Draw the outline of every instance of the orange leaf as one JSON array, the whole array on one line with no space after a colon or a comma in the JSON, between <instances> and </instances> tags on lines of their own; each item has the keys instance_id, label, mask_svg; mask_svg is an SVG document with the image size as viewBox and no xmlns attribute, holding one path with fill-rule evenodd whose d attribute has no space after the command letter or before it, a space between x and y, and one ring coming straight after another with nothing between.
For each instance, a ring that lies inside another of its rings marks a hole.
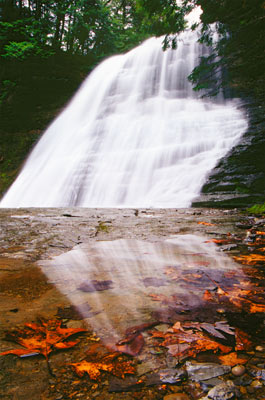
<instances>
[{"instance_id":1,"label":"orange leaf","mask_svg":"<svg viewBox=\"0 0 265 400\"><path fill-rule=\"evenodd\" d=\"M100 370L111 372L113 368L111 367L113 366L100 363L94 363L83 360L79 363L73 363L69 365L72 365L77 375L81 377L86 373L89 375L90 379L95 380L99 378L101 373Z\"/></svg>"},{"instance_id":2,"label":"orange leaf","mask_svg":"<svg viewBox=\"0 0 265 400\"><path fill-rule=\"evenodd\" d=\"M240 257L235 256L233 257L235 260L240 262L245 265L254 265L260 262L265 262L265 257L264 255L254 254L249 254L251 255L247 255L239 256Z\"/></svg>"},{"instance_id":3,"label":"orange leaf","mask_svg":"<svg viewBox=\"0 0 265 400\"><path fill-rule=\"evenodd\" d=\"M250 307L250 312L253 313L262 312L260 313L265 313L265 305L259 304L255 304L253 303Z\"/></svg>"},{"instance_id":4,"label":"orange leaf","mask_svg":"<svg viewBox=\"0 0 265 400\"><path fill-rule=\"evenodd\" d=\"M222 355L218 357L221 362L226 365L233 366L237 365L238 364L243 364L247 363L248 360L247 359L239 358L236 352L234 352L224 355Z\"/></svg>"},{"instance_id":5,"label":"orange leaf","mask_svg":"<svg viewBox=\"0 0 265 400\"><path fill-rule=\"evenodd\" d=\"M216 224L209 223L201 221L199 222L198 223L198 224L208 226L216 226Z\"/></svg>"},{"instance_id":6,"label":"orange leaf","mask_svg":"<svg viewBox=\"0 0 265 400\"><path fill-rule=\"evenodd\" d=\"M167 297L165 295L161 294L149 294L148 296L152 298L153 301L163 301L167 299Z\"/></svg>"},{"instance_id":7,"label":"orange leaf","mask_svg":"<svg viewBox=\"0 0 265 400\"><path fill-rule=\"evenodd\" d=\"M226 244L230 242L226 239L211 239L204 242L207 243L211 243L222 244Z\"/></svg>"},{"instance_id":8,"label":"orange leaf","mask_svg":"<svg viewBox=\"0 0 265 400\"><path fill-rule=\"evenodd\" d=\"M100 380L101 371L108 372L120 378L124 378L125 374L135 374L135 369L130 361L119 361L114 362L113 359L117 357L117 353L113 353L106 356L102 357L101 361L96 362L84 360L78 363L74 363L70 364L74 369L78 376L82 377L86 372L89 376L91 380Z\"/></svg>"},{"instance_id":9,"label":"orange leaf","mask_svg":"<svg viewBox=\"0 0 265 400\"><path fill-rule=\"evenodd\" d=\"M211 293L207 290L205 290L203 297L203 298L205 301L209 301L213 300L213 297Z\"/></svg>"},{"instance_id":10,"label":"orange leaf","mask_svg":"<svg viewBox=\"0 0 265 400\"><path fill-rule=\"evenodd\" d=\"M175 334L173 329L169 329L164 335L162 332L152 332L152 337L164 338L164 341L160 345L168 348L171 355L178 357L179 359L183 359L189 357L195 357L197 353L208 351L215 351L213 352L221 351L222 353L226 353L231 352L232 348L224 345L210 338L200 331L195 333L189 329L187 332L183 330L176 333ZM191 323L183 326L184 329L187 325L187 328L193 327L196 329L201 330L201 324L197 323Z\"/></svg>"},{"instance_id":11,"label":"orange leaf","mask_svg":"<svg viewBox=\"0 0 265 400\"><path fill-rule=\"evenodd\" d=\"M31 355L36 355L40 353L38 352L32 352L32 350L22 349L14 349L16 350L12 350L6 351L1 353L0 355L6 355L11 354L16 355L20 357L26 356L26 355L30 356Z\"/></svg>"},{"instance_id":12,"label":"orange leaf","mask_svg":"<svg viewBox=\"0 0 265 400\"><path fill-rule=\"evenodd\" d=\"M42 354L47 360L49 354L56 349L67 349L76 345L79 341L64 342L65 339L72 335L86 331L86 329L80 328L75 329L69 328L61 328L61 321L55 320L48 320L50 321L41 320L40 324L30 323L25 324L25 328L6 333L6 337L7 339L19 344L25 348L23 349L16 349L1 353L0 355L13 354L20 356Z\"/></svg>"}]
</instances>

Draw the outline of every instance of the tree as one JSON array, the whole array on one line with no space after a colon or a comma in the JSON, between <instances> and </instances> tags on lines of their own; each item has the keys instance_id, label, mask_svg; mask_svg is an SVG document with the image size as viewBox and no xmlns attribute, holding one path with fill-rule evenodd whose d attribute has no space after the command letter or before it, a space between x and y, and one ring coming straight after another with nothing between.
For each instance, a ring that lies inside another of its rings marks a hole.
<instances>
[{"instance_id":1,"label":"tree","mask_svg":"<svg viewBox=\"0 0 265 400\"><path fill-rule=\"evenodd\" d=\"M264 28L265 8L263 0L253 0L249 1L235 0L231 1L227 0L195 0L194 4L202 7L203 13L201 17L203 26L202 27L201 41L212 46L213 50L212 54L207 58L203 58L200 65L193 72L190 78L193 83L196 83L195 89L208 89L208 94L215 94L221 88L233 88L236 90L243 90L254 93L259 96L264 96L262 88L265 80L264 73L265 69L264 46ZM213 39L216 30L219 36L215 43ZM220 70L226 71L226 73L220 75ZM215 29L213 29L213 24L215 24Z\"/></svg>"}]
</instances>

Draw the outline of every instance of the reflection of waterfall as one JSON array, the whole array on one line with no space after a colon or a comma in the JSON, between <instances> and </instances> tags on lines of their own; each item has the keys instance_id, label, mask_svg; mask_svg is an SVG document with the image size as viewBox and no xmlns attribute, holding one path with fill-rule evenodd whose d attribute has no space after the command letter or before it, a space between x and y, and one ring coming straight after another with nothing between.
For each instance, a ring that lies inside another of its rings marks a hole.
<instances>
[{"instance_id":1,"label":"reflection of waterfall","mask_svg":"<svg viewBox=\"0 0 265 400\"><path fill-rule=\"evenodd\" d=\"M222 285L228 271L239 271L238 265L234 265L231 259L218 251L217 247L212 243L207 243L205 237L190 235L180 235L163 242L151 243L135 240L121 240L97 242L93 244L85 244L77 246L72 250L48 261L41 261L42 270L57 287L86 318L88 308L91 312L91 316L86 319L87 323L102 338L110 336L120 338L127 327L154 320L151 313L157 310L163 311L163 307L170 307L161 302L153 301L152 296L161 295L171 300L173 309L181 311L186 308L201 307L205 290L214 288L214 281ZM108 282L104 291L90 290L92 281L95 286L103 282ZM80 290L89 287L88 291Z\"/></svg>"},{"instance_id":2,"label":"reflection of waterfall","mask_svg":"<svg viewBox=\"0 0 265 400\"><path fill-rule=\"evenodd\" d=\"M232 102L200 100L186 78L205 51L204 47L196 42L198 35L194 32L184 32L179 38L177 50L162 51L161 39L150 38L140 46L126 54L110 58L104 62L91 74L70 104L48 129L33 151L21 173L2 201L1 207L44 206L135 207L182 207L189 206L193 198L197 196L208 174L218 161L238 140L246 128L247 124L242 114Z\"/></svg>"}]
</instances>

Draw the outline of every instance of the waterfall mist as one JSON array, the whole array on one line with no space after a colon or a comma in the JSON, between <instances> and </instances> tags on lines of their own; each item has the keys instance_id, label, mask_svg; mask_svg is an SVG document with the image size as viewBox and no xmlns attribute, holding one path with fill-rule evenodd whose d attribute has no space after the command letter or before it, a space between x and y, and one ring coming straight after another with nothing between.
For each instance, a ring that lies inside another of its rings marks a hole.
<instances>
[{"instance_id":1,"label":"waterfall mist","mask_svg":"<svg viewBox=\"0 0 265 400\"><path fill-rule=\"evenodd\" d=\"M220 95L216 100L202 99L192 89L187 77L199 62L199 57L206 54L207 49L197 42L197 32L185 32L179 36L177 50L162 51L162 39L152 38L126 54L112 57L100 64L90 75L70 103L57 119L51 124L33 150L20 174L0 203L0 207L58 207L63 206L105 207L188 207L198 194L209 173L220 159L235 145L246 129L247 123L243 114L237 107L236 101L224 101Z\"/></svg>"}]
</instances>

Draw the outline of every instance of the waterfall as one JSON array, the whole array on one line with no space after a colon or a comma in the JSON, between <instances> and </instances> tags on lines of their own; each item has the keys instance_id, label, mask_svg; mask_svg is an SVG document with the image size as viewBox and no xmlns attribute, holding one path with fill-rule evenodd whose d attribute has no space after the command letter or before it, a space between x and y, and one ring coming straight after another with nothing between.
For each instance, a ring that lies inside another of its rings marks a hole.
<instances>
[{"instance_id":1,"label":"waterfall","mask_svg":"<svg viewBox=\"0 0 265 400\"><path fill-rule=\"evenodd\" d=\"M0 207L58 207L63 206L100 207L188 207L199 192L208 175L218 161L222 157L237 143L247 127L247 123L235 100L224 101L220 95L216 100L202 99L192 89L187 77L208 49L197 42L198 33L186 31L179 36L177 49L162 52L162 38L152 38L126 54L112 57L101 63L88 77L70 103L57 119L48 128L33 150L19 175L0 203Z\"/></svg>"}]
</instances>

